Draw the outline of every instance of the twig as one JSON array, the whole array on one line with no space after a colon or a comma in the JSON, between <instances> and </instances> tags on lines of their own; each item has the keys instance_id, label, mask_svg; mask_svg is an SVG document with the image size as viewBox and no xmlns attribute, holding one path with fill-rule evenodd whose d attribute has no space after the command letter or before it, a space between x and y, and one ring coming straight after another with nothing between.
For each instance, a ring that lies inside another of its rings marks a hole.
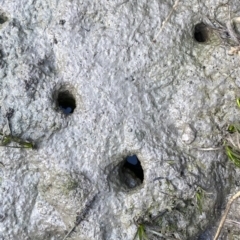
<instances>
[{"instance_id":1,"label":"twig","mask_svg":"<svg viewBox=\"0 0 240 240\"><path fill-rule=\"evenodd\" d=\"M160 233L150 229L147 229L147 231L160 237L165 237Z\"/></svg>"},{"instance_id":2,"label":"twig","mask_svg":"<svg viewBox=\"0 0 240 240\"><path fill-rule=\"evenodd\" d=\"M96 193L91 200L86 204L83 210L76 218L75 224L74 225L63 239L64 240L66 240L71 234L75 229L81 222L85 218L89 211L91 206L95 200L97 195Z\"/></svg>"},{"instance_id":3,"label":"twig","mask_svg":"<svg viewBox=\"0 0 240 240\"><path fill-rule=\"evenodd\" d=\"M221 147L217 147L213 148L209 147L211 148L199 148L201 147L197 148L198 147L194 148L192 148L200 151L214 151L224 149Z\"/></svg>"},{"instance_id":4,"label":"twig","mask_svg":"<svg viewBox=\"0 0 240 240\"><path fill-rule=\"evenodd\" d=\"M163 22L161 27L159 31L156 35L154 39L153 38L153 42L156 42L156 38L157 39L159 35L162 31L166 23L167 23L171 16L173 12L176 8L180 0L176 0L174 4L172 9L166 18Z\"/></svg>"},{"instance_id":5,"label":"twig","mask_svg":"<svg viewBox=\"0 0 240 240\"><path fill-rule=\"evenodd\" d=\"M239 197L240 197L240 191L238 192L228 201L227 206L223 215L219 224L217 231L215 235L214 240L217 240L220 234L224 224L227 216L232 204L234 201L235 200Z\"/></svg>"}]
</instances>

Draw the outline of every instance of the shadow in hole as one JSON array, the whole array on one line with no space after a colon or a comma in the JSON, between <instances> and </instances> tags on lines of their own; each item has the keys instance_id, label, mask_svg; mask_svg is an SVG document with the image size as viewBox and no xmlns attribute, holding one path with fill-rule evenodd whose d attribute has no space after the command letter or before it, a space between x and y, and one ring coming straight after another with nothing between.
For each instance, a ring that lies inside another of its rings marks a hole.
<instances>
[{"instance_id":1,"label":"shadow in hole","mask_svg":"<svg viewBox=\"0 0 240 240\"><path fill-rule=\"evenodd\" d=\"M123 166L123 168L130 170L137 178L141 180L142 183L144 179L144 177L143 170L141 164L136 155L132 155L127 157Z\"/></svg>"}]
</instances>

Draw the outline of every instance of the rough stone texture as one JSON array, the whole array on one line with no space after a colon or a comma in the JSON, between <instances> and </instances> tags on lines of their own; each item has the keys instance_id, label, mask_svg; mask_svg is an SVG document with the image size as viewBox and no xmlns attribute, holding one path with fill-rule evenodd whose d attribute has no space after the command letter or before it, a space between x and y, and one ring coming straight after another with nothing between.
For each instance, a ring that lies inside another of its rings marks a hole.
<instances>
[{"instance_id":1,"label":"rough stone texture","mask_svg":"<svg viewBox=\"0 0 240 240\"><path fill-rule=\"evenodd\" d=\"M116 239L133 240L138 224L144 224L147 230L154 230L164 237L148 232L149 239L211 239L226 198L235 185L239 173L227 159L223 150L203 151L199 148L221 147L226 125L239 119L240 113L235 104L235 100L239 95L240 75L238 54L228 55L229 47L213 33L208 42L200 44L193 39L194 26L208 17L219 21L226 27L229 8L233 17L238 17L240 13L238 0L229 1L227 6L223 0L181 0L159 35L160 29L173 7L175 1L165 0L118 1L70 0L61 1L47 0L18 1L2 0L0 8L0 37L1 41L0 78L1 114L0 124L2 133L35 142L37 149L1 148L0 229L0 239L8 240L19 239L62 239L73 226L77 216L82 220L68 239ZM120 171L124 158L132 153L137 155L144 171L144 182L138 187L129 190L122 180ZM58 93L62 90L68 90L76 99L76 108L73 114L67 116L63 114L56 103ZM223 233L222 239L227 239L227 233Z\"/></svg>"}]
</instances>

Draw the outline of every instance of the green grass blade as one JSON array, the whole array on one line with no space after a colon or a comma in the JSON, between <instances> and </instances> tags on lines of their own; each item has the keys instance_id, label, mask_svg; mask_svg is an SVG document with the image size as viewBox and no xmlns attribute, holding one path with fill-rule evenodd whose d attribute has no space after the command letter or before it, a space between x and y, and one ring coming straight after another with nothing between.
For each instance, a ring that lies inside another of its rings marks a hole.
<instances>
[{"instance_id":1,"label":"green grass blade","mask_svg":"<svg viewBox=\"0 0 240 240\"><path fill-rule=\"evenodd\" d=\"M137 236L139 240L149 240L146 234L145 227L143 224L140 224L138 227L137 231L133 239L134 240L136 240Z\"/></svg>"},{"instance_id":2,"label":"green grass blade","mask_svg":"<svg viewBox=\"0 0 240 240\"><path fill-rule=\"evenodd\" d=\"M238 107L240 108L240 98L237 98L236 101Z\"/></svg>"},{"instance_id":3,"label":"green grass blade","mask_svg":"<svg viewBox=\"0 0 240 240\"><path fill-rule=\"evenodd\" d=\"M240 167L240 156L239 152L238 152L230 147L228 146L226 146L226 153L229 158L235 165L235 166Z\"/></svg>"}]
</instances>

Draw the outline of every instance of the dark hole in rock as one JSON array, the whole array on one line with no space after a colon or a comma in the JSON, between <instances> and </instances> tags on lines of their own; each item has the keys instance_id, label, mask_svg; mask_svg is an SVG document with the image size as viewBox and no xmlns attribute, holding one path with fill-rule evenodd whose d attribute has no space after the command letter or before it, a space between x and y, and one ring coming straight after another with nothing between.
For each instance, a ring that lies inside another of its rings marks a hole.
<instances>
[{"instance_id":1,"label":"dark hole in rock","mask_svg":"<svg viewBox=\"0 0 240 240\"><path fill-rule=\"evenodd\" d=\"M61 25L63 25L67 22L64 20L60 20L59 23Z\"/></svg>"},{"instance_id":2,"label":"dark hole in rock","mask_svg":"<svg viewBox=\"0 0 240 240\"><path fill-rule=\"evenodd\" d=\"M5 215L4 214L0 214L0 222L3 222L5 218Z\"/></svg>"},{"instance_id":3,"label":"dark hole in rock","mask_svg":"<svg viewBox=\"0 0 240 240\"><path fill-rule=\"evenodd\" d=\"M6 16L2 15L0 15L0 24L1 24L5 23L8 19Z\"/></svg>"},{"instance_id":4,"label":"dark hole in rock","mask_svg":"<svg viewBox=\"0 0 240 240\"><path fill-rule=\"evenodd\" d=\"M133 156L127 156L121 169L122 173L123 180L125 183L129 188L133 188L138 186L141 185L144 179L144 175L143 170L141 164L136 155L131 155Z\"/></svg>"},{"instance_id":5,"label":"dark hole in rock","mask_svg":"<svg viewBox=\"0 0 240 240\"><path fill-rule=\"evenodd\" d=\"M195 25L194 32L194 39L198 42L203 43L207 41L208 39L208 34L209 30L207 26L203 23L199 23Z\"/></svg>"},{"instance_id":6,"label":"dark hole in rock","mask_svg":"<svg viewBox=\"0 0 240 240\"><path fill-rule=\"evenodd\" d=\"M74 98L72 94L68 91L63 91L58 93L57 103L60 109L64 114L68 115L73 113L75 108L76 108L76 103Z\"/></svg>"}]
</instances>

